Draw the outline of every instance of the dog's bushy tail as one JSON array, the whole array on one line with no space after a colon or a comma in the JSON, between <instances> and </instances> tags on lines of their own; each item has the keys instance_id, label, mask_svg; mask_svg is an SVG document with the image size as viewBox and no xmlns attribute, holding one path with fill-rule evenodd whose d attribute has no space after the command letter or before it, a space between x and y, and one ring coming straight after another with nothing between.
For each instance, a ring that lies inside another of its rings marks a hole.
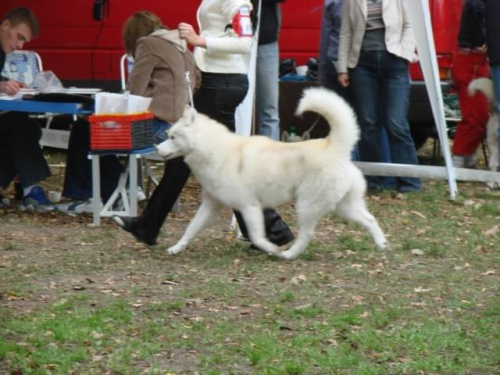
<instances>
[{"instance_id":1,"label":"dog's bushy tail","mask_svg":"<svg viewBox=\"0 0 500 375\"><path fill-rule=\"evenodd\" d=\"M490 111L497 112L497 105L495 97L493 83L491 79L482 77L473 80L469 83L468 92L470 96L474 96L478 91L484 94L488 100Z\"/></svg>"},{"instance_id":2,"label":"dog's bushy tail","mask_svg":"<svg viewBox=\"0 0 500 375\"><path fill-rule=\"evenodd\" d=\"M330 132L327 138L330 143L330 147L332 147L345 156L349 157L354 146L357 142L359 138L359 128L355 114L352 108L344 99L334 92L324 88L310 88L305 90L296 110L296 114L300 115L307 111L311 111L320 114L326 119L330 126Z\"/></svg>"}]
</instances>

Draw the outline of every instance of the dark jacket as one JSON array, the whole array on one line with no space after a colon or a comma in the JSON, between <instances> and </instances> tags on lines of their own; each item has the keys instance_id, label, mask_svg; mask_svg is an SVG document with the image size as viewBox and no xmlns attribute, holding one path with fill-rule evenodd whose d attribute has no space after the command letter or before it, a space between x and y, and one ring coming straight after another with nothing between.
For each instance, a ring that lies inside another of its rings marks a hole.
<instances>
[{"instance_id":1,"label":"dark jacket","mask_svg":"<svg viewBox=\"0 0 500 375\"><path fill-rule=\"evenodd\" d=\"M260 14L260 24L258 44L260 45L272 43L276 42L278 40L281 23L281 14L280 9L278 3L284 2L286 0L262 0L261 4L262 8Z\"/></svg>"},{"instance_id":2,"label":"dark jacket","mask_svg":"<svg viewBox=\"0 0 500 375\"><path fill-rule=\"evenodd\" d=\"M488 54L490 66L496 66L500 65L500 0L485 0L486 37L486 41L488 49Z\"/></svg>"},{"instance_id":3,"label":"dark jacket","mask_svg":"<svg viewBox=\"0 0 500 375\"><path fill-rule=\"evenodd\" d=\"M486 42L485 31L485 11L484 0L466 0L464 3L462 13L458 39L459 48L468 48L472 49L483 46Z\"/></svg>"}]
</instances>

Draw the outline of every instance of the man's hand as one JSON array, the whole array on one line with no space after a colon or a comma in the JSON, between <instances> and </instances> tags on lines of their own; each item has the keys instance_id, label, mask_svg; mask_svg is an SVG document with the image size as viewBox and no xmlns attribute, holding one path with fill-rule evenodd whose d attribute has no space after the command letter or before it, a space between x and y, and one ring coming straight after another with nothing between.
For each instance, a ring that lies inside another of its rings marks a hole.
<instances>
[{"instance_id":1,"label":"man's hand","mask_svg":"<svg viewBox=\"0 0 500 375\"><path fill-rule=\"evenodd\" d=\"M16 81L14 80L6 80L8 81L4 81L0 82L0 93L4 93L11 96L16 95L21 88L25 88L27 87L25 83Z\"/></svg>"}]
</instances>

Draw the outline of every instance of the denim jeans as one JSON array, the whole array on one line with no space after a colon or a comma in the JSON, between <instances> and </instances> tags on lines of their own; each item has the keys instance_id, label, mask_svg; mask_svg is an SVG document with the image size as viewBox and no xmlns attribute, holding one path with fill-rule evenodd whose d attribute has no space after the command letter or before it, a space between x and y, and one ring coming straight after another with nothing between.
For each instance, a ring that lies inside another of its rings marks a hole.
<instances>
[{"instance_id":1,"label":"denim jeans","mask_svg":"<svg viewBox=\"0 0 500 375\"><path fill-rule=\"evenodd\" d=\"M259 127L259 134L267 136L276 141L280 141L280 130L279 123L280 123L278 106L279 102L279 51L278 42L258 45L256 76L256 108Z\"/></svg>"},{"instance_id":2,"label":"denim jeans","mask_svg":"<svg viewBox=\"0 0 500 375\"><path fill-rule=\"evenodd\" d=\"M361 51L358 65L349 71L351 84L355 105L361 128L361 139L359 143L360 157L362 161L377 162L384 162L384 149L380 140L383 127L386 129L389 146L389 153L391 162L401 164L418 164L416 149L411 135L407 116L409 104L410 84L410 79L407 61L385 51ZM395 188L400 191L414 191L420 189L420 182L419 178L395 177ZM375 189L392 188L383 177L370 176L367 178L369 187Z\"/></svg>"},{"instance_id":3,"label":"denim jeans","mask_svg":"<svg viewBox=\"0 0 500 375\"><path fill-rule=\"evenodd\" d=\"M167 131L173 126L167 122L164 121L157 118L154 118L153 123L153 143L155 144L159 144L166 140L168 137Z\"/></svg>"},{"instance_id":4,"label":"denim jeans","mask_svg":"<svg viewBox=\"0 0 500 375\"><path fill-rule=\"evenodd\" d=\"M494 85L494 89L497 102L498 111L500 112L500 65L494 65L496 66L491 66L491 72L492 78ZM500 122L499 125L497 129L498 139L498 145L500 149Z\"/></svg>"}]
</instances>

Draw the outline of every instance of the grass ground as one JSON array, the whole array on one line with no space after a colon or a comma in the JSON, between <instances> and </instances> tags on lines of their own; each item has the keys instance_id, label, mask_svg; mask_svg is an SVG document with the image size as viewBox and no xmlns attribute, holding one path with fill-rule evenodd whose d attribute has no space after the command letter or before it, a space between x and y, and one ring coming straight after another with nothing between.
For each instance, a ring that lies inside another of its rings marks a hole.
<instances>
[{"instance_id":1,"label":"grass ground","mask_svg":"<svg viewBox=\"0 0 500 375\"><path fill-rule=\"evenodd\" d=\"M168 256L164 249L178 239L198 206L199 188L192 179L181 197L181 212L170 216L156 247L146 248L106 219L100 227L89 226L89 216L70 217L61 213L29 214L10 209L0 211L0 374L398 374L500 374L500 193L488 191L479 183L459 183L460 198L450 202L446 182L425 180L422 192L400 196L387 192L368 196L368 204L387 235L392 247L386 259L379 254L364 230L333 217L323 219L307 252L295 261L285 261L248 251L248 244L235 239L229 230L230 212L226 210L216 224L177 257ZM61 173L56 154L51 160L55 177L47 182L46 189L56 189ZM294 230L298 227L291 204L278 210Z\"/></svg>"}]
</instances>

